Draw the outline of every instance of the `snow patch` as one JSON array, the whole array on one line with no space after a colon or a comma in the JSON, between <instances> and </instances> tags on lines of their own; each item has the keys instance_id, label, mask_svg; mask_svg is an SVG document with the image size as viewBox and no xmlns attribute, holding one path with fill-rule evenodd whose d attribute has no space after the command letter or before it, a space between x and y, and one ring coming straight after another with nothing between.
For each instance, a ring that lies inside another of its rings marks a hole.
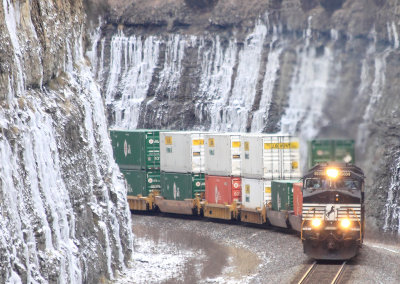
<instances>
[{"instance_id":1,"label":"snow patch","mask_svg":"<svg viewBox=\"0 0 400 284\"><path fill-rule=\"evenodd\" d=\"M143 238L135 238L133 257L130 264L130 268L124 271L124 273L115 283L123 284L136 283L159 283L172 278L177 279L182 279L186 262L192 257L195 252L190 250L182 250L173 244L162 242L155 243L154 241Z\"/></svg>"}]
</instances>

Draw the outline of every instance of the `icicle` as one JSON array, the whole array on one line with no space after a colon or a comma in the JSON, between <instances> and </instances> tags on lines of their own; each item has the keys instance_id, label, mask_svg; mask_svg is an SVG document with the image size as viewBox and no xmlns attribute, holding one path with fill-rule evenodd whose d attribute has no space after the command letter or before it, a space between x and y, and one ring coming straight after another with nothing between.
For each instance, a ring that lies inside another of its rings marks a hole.
<instances>
[{"instance_id":1,"label":"icicle","mask_svg":"<svg viewBox=\"0 0 400 284\"><path fill-rule=\"evenodd\" d=\"M152 78L154 69L157 65L159 53L159 45L157 39L151 36L144 41L139 37L121 38L114 39L112 43L112 61L111 63L113 72L111 73L107 88L108 92L108 103L113 102L116 117L115 126L119 128L132 129L137 127L140 111L141 103L145 100ZM122 60L125 68L120 68L121 60ZM115 98L116 93L120 94L120 98Z\"/></svg>"},{"instance_id":2,"label":"icicle","mask_svg":"<svg viewBox=\"0 0 400 284\"><path fill-rule=\"evenodd\" d=\"M323 56L317 57L315 48L298 49L297 54L297 61L291 85L289 96L289 105L281 119L281 131L284 133L294 134L301 130L306 139L312 139L318 132L320 127L324 125L323 116L323 109L328 92L331 73L331 68L333 61L333 56L330 49L326 48Z\"/></svg>"},{"instance_id":3,"label":"icicle","mask_svg":"<svg viewBox=\"0 0 400 284\"><path fill-rule=\"evenodd\" d=\"M246 38L244 47L239 53L239 59L237 73L234 83L231 96L229 98L227 106L217 111L217 113L222 113L222 116L217 114L217 117L221 117L214 126L220 128L217 130L230 131L246 131L247 122L250 110L253 104L256 91L256 87L260 65L263 46L265 37L267 33L267 29L265 25L260 22L255 26L254 32Z\"/></svg>"},{"instance_id":4,"label":"icicle","mask_svg":"<svg viewBox=\"0 0 400 284\"><path fill-rule=\"evenodd\" d=\"M397 231L400 235L400 205L397 203L399 199L400 193L400 158L397 158L392 167L391 178L390 186L388 190L388 195L385 207L385 221L383 229L386 231L391 230Z\"/></svg>"},{"instance_id":5,"label":"icicle","mask_svg":"<svg viewBox=\"0 0 400 284\"><path fill-rule=\"evenodd\" d=\"M282 52L284 48L275 48L273 47L278 38L276 34L276 30L274 27L273 39L270 45L270 50L266 67L263 84L262 95L259 108L253 115L251 130L253 132L262 132L264 128L267 121L269 110L273 95L273 91L277 77L277 73L280 67L279 59Z\"/></svg>"},{"instance_id":6,"label":"icicle","mask_svg":"<svg viewBox=\"0 0 400 284\"><path fill-rule=\"evenodd\" d=\"M203 56L201 62L201 73L200 86L198 96L201 97L200 101L196 107L197 116L202 116L204 112L208 113L211 120L211 130L219 130L222 125L222 118L220 113L225 108L228 101L232 84L231 84L234 65L236 64L237 46L235 41L231 40L225 50L222 47L219 36L212 40L213 43L211 50L205 50L205 43L203 39L199 50L202 50Z\"/></svg>"},{"instance_id":7,"label":"icicle","mask_svg":"<svg viewBox=\"0 0 400 284\"><path fill-rule=\"evenodd\" d=\"M16 4L18 9L15 9L10 0L3 0L3 4L5 16L5 23L10 37L13 50L15 63L17 68L16 81L17 88L16 90L18 95L23 95L25 90L25 78L23 70L23 61L22 63L23 58L17 34L18 33L17 28L17 20L19 20L19 3Z\"/></svg>"}]
</instances>

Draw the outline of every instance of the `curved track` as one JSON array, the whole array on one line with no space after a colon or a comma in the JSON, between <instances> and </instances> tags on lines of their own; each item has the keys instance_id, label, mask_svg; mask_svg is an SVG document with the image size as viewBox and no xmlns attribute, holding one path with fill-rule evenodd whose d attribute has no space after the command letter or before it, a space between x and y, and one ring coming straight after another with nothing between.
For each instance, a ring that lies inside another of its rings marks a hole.
<instances>
[{"instance_id":1,"label":"curved track","mask_svg":"<svg viewBox=\"0 0 400 284\"><path fill-rule=\"evenodd\" d=\"M338 263L334 262L335 263L319 262L315 261L306 272L297 284L310 284L317 283L315 284L328 283L335 284L340 283L343 273L345 269L346 261Z\"/></svg>"}]
</instances>

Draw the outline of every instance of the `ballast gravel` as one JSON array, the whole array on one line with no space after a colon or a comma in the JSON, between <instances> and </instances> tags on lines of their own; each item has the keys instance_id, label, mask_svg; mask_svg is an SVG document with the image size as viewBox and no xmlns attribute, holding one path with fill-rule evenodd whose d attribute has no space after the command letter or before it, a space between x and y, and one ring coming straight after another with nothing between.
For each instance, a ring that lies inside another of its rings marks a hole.
<instances>
[{"instance_id":1,"label":"ballast gravel","mask_svg":"<svg viewBox=\"0 0 400 284\"><path fill-rule=\"evenodd\" d=\"M134 250L131 266L114 282L119 284L138 283L296 283L307 268L314 261L303 254L301 241L298 235L291 231L247 225L243 225L199 219L185 218L175 218L170 215L158 216L132 215L132 228L134 235ZM349 262L343 279L345 283L400 283L400 244L396 241L381 243L377 240L367 240L358 256Z\"/></svg>"}]
</instances>

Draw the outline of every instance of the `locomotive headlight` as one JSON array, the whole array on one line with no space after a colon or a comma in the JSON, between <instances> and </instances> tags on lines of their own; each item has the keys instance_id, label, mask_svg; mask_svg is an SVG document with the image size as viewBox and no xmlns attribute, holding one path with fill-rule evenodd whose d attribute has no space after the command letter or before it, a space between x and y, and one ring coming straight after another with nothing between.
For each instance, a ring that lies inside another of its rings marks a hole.
<instances>
[{"instance_id":1,"label":"locomotive headlight","mask_svg":"<svg viewBox=\"0 0 400 284\"><path fill-rule=\"evenodd\" d=\"M352 222L348 219L342 219L340 223L341 227L346 229L350 227L351 223Z\"/></svg>"},{"instance_id":2,"label":"locomotive headlight","mask_svg":"<svg viewBox=\"0 0 400 284\"><path fill-rule=\"evenodd\" d=\"M333 168L328 168L330 169L327 169L326 173L328 177L335 178L337 177L339 173L337 169Z\"/></svg>"},{"instance_id":3,"label":"locomotive headlight","mask_svg":"<svg viewBox=\"0 0 400 284\"><path fill-rule=\"evenodd\" d=\"M314 228L318 228L321 224L322 223L321 219L312 219L311 223Z\"/></svg>"}]
</instances>

